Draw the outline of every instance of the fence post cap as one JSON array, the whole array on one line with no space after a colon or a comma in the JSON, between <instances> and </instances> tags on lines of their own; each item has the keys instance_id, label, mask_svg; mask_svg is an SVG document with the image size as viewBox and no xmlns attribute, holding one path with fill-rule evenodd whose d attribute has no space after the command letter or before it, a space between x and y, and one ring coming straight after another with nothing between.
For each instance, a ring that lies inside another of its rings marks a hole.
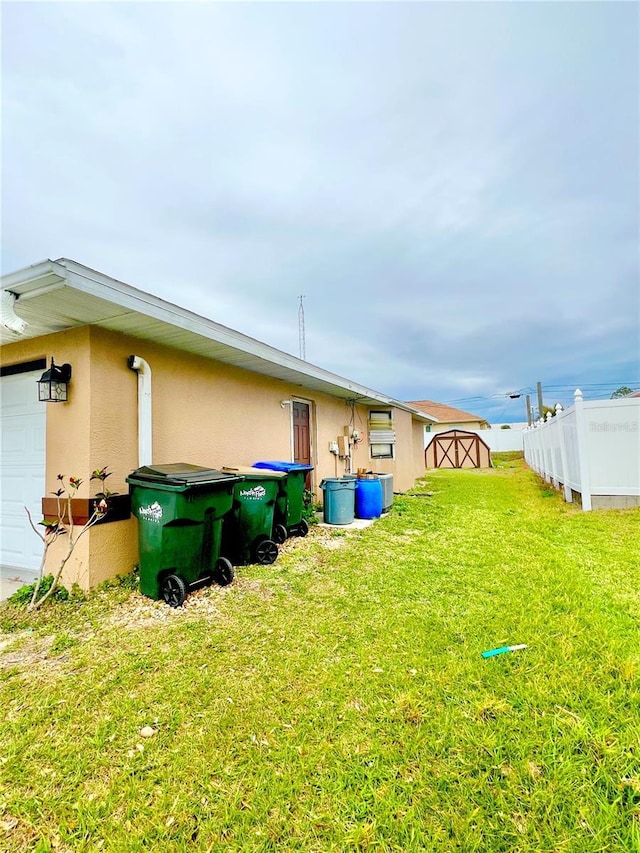
<instances>
[{"instance_id":1,"label":"fence post cap","mask_svg":"<svg viewBox=\"0 0 640 853\"><path fill-rule=\"evenodd\" d=\"M574 393L574 398L576 401L579 400L583 400L583 394L580 388L577 388L575 392Z\"/></svg>"}]
</instances>

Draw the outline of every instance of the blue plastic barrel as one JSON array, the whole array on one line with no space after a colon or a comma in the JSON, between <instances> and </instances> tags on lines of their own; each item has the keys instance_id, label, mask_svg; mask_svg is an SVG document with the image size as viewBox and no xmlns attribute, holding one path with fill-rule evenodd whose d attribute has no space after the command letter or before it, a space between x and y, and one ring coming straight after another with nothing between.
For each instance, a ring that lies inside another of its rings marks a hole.
<instances>
[{"instance_id":1,"label":"blue plastic barrel","mask_svg":"<svg viewBox=\"0 0 640 853\"><path fill-rule=\"evenodd\" d=\"M357 518L364 519L370 519L379 517L382 513L383 497L382 485L380 479L376 478L374 479L358 479L356 483L355 506L355 514Z\"/></svg>"},{"instance_id":2,"label":"blue plastic barrel","mask_svg":"<svg viewBox=\"0 0 640 853\"><path fill-rule=\"evenodd\" d=\"M350 479L326 478L319 484L324 493L324 508L323 512L325 524L341 525L350 524L354 519L354 494L356 487L356 480Z\"/></svg>"}]
</instances>

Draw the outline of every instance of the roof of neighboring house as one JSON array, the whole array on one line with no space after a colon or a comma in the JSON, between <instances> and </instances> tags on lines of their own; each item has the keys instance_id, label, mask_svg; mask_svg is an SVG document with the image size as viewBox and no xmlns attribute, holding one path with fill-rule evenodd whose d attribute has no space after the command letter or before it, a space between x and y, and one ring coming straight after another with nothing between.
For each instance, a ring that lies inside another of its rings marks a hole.
<instances>
[{"instance_id":1,"label":"roof of neighboring house","mask_svg":"<svg viewBox=\"0 0 640 853\"><path fill-rule=\"evenodd\" d=\"M418 401L409 401L409 405L424 412L433 418L439 423L457 423L478 422L489 426L489 423L481 416L477 415L440 403L428 400L422 400Z\"/></svg>"},{"instance_id":2,"label":"roof of neighboring house","mask_svg":"<svg viewBox=\"0 0 640 853\"><path fill-rule=\"evenodd\" d=\"M425 412L276 349L257 340L68 259L62 258L55 261L47 260L6 275L2 277L2 290L12 294L13 305L3 305L4 320L0 325L0 345L87 325L92 325L202 356L347 400L353 400L369 405L384 404L409 412L415 419L425 422L433 420ZM19 318L28 324L20 330Z\"/></svg>"}]
</instances>

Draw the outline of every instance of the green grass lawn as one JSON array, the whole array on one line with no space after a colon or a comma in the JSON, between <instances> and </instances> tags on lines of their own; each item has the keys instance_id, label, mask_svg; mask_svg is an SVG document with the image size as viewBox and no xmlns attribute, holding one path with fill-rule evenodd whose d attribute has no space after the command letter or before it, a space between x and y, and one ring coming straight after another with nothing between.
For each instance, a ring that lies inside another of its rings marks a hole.
<instances>
[{"instance_id":1,"label":"green grass lawn","mask_svg":"<svg viewBox=\"0 0 640 853\"><path fill-rule=\"evenodd\" d=\"M580 853L640 851L640 510L583 512L543 488L519 460L504 459L494 470L431 472L412 495L397 498L391 513L363 532L313 529L308 539L288 542L274 566L240 568L233 586L200 591L179 611L144 599L122 585L101 591L84 602L58 602L33 618L9 606L0 609L0 849L11 851L350 851L550 851ZM481 651L516 642L529 644L525 650L483 660Z\"/></svg>"}]
</instances>

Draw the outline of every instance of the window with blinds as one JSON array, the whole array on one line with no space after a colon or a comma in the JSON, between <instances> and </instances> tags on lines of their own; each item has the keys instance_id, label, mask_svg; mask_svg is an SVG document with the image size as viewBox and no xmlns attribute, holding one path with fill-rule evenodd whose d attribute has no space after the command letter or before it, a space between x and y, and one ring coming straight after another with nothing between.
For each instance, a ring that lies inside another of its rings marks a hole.
<instances>
[{"instance_id":1,"label":"window with blinds","mask_svg":"<svg viewBox=\"0 0 640 853\"><path fill-rule=\"evenodd\" d=\"M370 454L371 458L394 458L394 448L396 439L395 432L393 428L393 418L391 410L370 410L368 422Z\"/></svg>"}]
</instances>

